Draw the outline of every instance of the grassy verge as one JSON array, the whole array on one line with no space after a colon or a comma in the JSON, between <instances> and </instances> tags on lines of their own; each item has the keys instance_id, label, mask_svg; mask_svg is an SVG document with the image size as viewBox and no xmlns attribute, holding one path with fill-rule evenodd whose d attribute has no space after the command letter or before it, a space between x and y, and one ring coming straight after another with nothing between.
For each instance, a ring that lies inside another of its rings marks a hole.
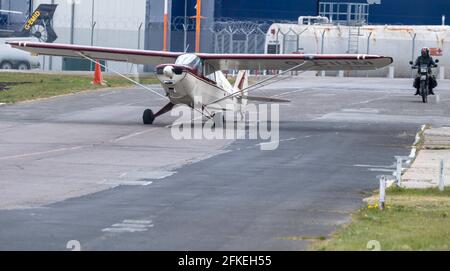
<instances>
[{"instance_id":1,"label":"grassy verge","mask_svg":"<svg viewBox=\"0 0 450 271\"><path fill-rule=\"evenodd\" d=\"M317 250L336 250L340 251L345 250L367 250L368 241L375 240L379 242L382 250L450 250L450 190L448 187L444 192L440 192L436 189L420 190L411 190L396 188L390 188L387 192L386 198L388 206L387 210L381 211L373 207L377 200L377 195L367 200L369 203L367 207L361 209L352 216L352 222L332 235L330 239L313 243L310 249Z\"/></svg>"},{"instance_id":2,"label":"grassy verge","mask_svg":"<svg viewBox=\"0 0 450 271\"><path fill-rule=\"evenodd\" d=\"M22 101L31 100L42 98L46 98L59 95L74 93L86 90L92 90L106 87L104 86L95 86L91 84L92 76L64 75L57 74L53 75L45 74L21 73L11 73L0 73L0 103L14 103ZM107 83L107 87L123 87L130 86L133 84L126 79L116 76L105 76L104 79ZM149 77L140 78L141 83L146 84L152 84L158 82L156 78L152 76L147 76Z\"/></svg>"}]
</instances>

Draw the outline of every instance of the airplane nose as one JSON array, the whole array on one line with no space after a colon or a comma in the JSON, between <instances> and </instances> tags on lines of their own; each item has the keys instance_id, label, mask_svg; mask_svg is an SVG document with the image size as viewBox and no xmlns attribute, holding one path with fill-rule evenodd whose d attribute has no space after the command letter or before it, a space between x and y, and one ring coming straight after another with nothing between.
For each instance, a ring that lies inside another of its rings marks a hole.
<instances>
[{"instance_id":1,"label":"airplane nose","mask_svg":"<svg viewBox=\"0 0 450 271\"><path fill-rule=\"evenodd\" d=\"M170 78L171 80L174 76L174 70L172 66L167 66L165 67L164 67L163 71L164 75Z\"/></svg>"}]
</instances>

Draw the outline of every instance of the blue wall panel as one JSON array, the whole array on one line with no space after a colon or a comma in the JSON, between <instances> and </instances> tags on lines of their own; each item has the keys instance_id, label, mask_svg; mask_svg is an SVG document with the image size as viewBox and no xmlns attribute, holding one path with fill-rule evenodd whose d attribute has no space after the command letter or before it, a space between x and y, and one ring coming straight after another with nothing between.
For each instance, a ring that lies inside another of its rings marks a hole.
<instances>
[{"instance_id":1,"label":"blue wall panel","mask_svg":"<svg viewBox=\"0 0 450 271\"><path fill-rule=\"evenodd\" d=\"M215 0L215 18L223 17L237 19L260 19L283 20L297 20L299 16L306 15L317 15L317 0L248 0L244 1L238 0ZM450 23L450 0L382 0L380 5L375 4L370 6L370 15L369 20L371 24L427 24L432 25L441 24L441 16L446 15ZM367 0L330 0L322 2L358 2L367 3Z\"/></svg>"}]
</instances>

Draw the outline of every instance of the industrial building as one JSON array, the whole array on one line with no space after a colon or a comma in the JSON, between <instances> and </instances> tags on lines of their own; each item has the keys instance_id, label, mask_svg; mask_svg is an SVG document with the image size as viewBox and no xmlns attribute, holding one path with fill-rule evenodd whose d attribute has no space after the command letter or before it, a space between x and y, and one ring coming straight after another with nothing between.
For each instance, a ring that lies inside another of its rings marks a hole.
<instances>
[{"instance_id":1,"label":"industrial building","mask_svg":"<svg viewBox=\"0 0 450 271\"><path fill-rule=\"evenodd\" d=\"M276 2L269 0L251 0L247 1L229 0L203 0L201 7L201 28L200 49L204 52L229 53L266 53L266 33L272 23L280 23L297 22L299 16L310 16L323 15L338 20L349 12L357 14L356 10L338 10L336 5L330 10L328 2L339 3L354 2L360 4L364 10L357 10L364 19L363 25L441 25L450 11L450 2L446 0L421 1L417 0L398 0L394 1L380 0L328 0L324 1L312 0L303 0L300 5L298 0L283 0ZM0 10L15 10L24 14L0 13L0 30L9 30L19 27L32 10L42 3L59 5L54 17L53 26L59 38L54 42L138 49L159 50L163 49L163 20L164 0L136 0L130 1L104 0L0 0ZM169 24L168 49L172 51L195 51L195 32L196 22L193 17L196 13L197 0L186 0L182 1L169 1ZM56 57L42 57L42 67L47 70L88 70L92 68L91 64L84 60L63 59ZM130 64L107 62L108 67L116 69L122 72L143 71L145 67L137 67ZM331 52L325 50L324 53L344 53L347 51Z\"/></svg>"}]
</instances>

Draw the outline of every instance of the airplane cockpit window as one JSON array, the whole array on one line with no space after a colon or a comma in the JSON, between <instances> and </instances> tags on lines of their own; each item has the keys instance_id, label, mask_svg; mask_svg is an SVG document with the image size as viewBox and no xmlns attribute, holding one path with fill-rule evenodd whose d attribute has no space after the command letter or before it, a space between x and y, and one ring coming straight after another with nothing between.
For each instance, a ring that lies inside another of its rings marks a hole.
<instances>
[{"instance_id":1,"label":"airplane cockpit window","mask_svg":"<svg viewBox=\"0 0 450 271\"><path fill-rule=\"evenodd\" d=\"M192 68L196 70L197 70L198 73L201 73L203 70L203 65L202 61L197 55L193 54L182 54L184 55L180 55L176 60L175 64L178 65L184 65Z\"/></svg>"},{"instance_id":2,"label":"airplane cockpit window","mask_svg":"<svg viewBox=\"0 0 450 271\"><path fill-rule=\"evenodd\" d=\"M204 76L210 80L216 82L216 70L213 65L207 64L204 67Z\"/></svg>"}]
</instances>

